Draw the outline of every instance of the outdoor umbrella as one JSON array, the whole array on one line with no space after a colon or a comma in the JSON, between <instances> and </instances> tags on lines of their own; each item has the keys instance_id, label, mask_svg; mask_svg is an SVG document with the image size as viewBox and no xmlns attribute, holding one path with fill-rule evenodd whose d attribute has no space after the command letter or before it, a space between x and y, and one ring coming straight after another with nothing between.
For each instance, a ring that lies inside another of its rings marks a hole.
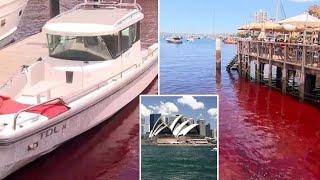
<instances>
[{"instance_id":1,"label":"outdoor umbrella","mask_svg":"<svg viewBox=\"0 0 320 180\"><path fill-rule=\"evenodd\" d=\"M302 14L292 17L279 21L280 24L289 24L295 26L299 29L312 28L316 28L320 27L320 19L307 13L302 13Z\"/></svg>"}]
</instances>

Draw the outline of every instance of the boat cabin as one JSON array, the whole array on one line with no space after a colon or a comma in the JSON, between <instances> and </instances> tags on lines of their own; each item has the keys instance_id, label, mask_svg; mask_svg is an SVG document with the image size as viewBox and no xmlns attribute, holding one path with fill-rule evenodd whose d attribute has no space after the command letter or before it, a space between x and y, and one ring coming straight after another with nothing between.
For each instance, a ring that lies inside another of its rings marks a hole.
<instances>
[{"instance_id":1,"label":"boat cabin","mask_svg":"<svg viewBox=\"0 0 320 180\"><path fill-rule=\"evenodd\" d=\"M143 14L138 9L126 8L120 8L116 6L102 5L89 5L81 6L76 9L60 15L47 23L43 29L47 36L49 51L49 56L58 59L81 61L104 61L114 59L116 59L135 45L140 39L140 22L143 18Z\"/></svg>"},{"instance_id":2,"label":"boat cabin","mask_svg":"<svg viewBox=\"0 0 320 180\"><path fill-rule=\"evenodd\" d=\"M19 77L16 81L14 86L9 86L2 88L1 92L3 96L11 97L21 103L32 104L36 104L44 102L54 98L61 97L64 99L70 99L82 96L84 91L96 85L115 81L115 79L120 78L127 72L134 69L140 65L142 61L140 38L140 22L144 17L138 4L83 3L71 10L61 14L47 22L43 28L43 32L47 37L49 55L26 69L26 77Z\"/></svg>"},{"instance_id":3,"label":"boat cabin","mask_svg":"<svg viewBox=\"0 0 320 180\"><path fill-rule=\"evenodd\" d=\"M74 101L101 87L106 88L112 87L107 85L119 82L118 79L128 78L143 61L141 53L140 36L140 22L143 18L139 4L131 4L89 3L79 4L76 8L61 14L47 22L43 28L43 32L47 38L49 55L45 57L29 67L23 67L21 71L0 88L0 130L12 125L15 129L22 126L22 120L17 120L18 116L29 117L27 120L44 117L42 118L49 119L69 110L69 105ZM15 124L19 122L19 126Z\"/></svg>"}]
</instances>

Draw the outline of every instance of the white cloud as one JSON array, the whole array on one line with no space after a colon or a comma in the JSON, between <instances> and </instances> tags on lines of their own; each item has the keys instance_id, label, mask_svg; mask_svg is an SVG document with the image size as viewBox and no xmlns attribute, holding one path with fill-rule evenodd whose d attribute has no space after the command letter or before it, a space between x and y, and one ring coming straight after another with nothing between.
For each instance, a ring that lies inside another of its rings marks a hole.
<instances>
[{"instance_id":1,"label":"white cloud","mask_svg":"<svg viewBox=\"0 0 320 180\"><path fill-rule=\"evenodd\" d=\"M194 110L199 109L203 109L204 107L204 103L201 102L196 100L193 96L182 96L182 97L178 99L178 103L185 105L191 106L190 107Z\"/></svg>"},{"instance_id":2,"label":"white cloud","mask_svg":"<svg viewBox=\"0 0 320 180\"><path fill-rule=\"evenodd\" d=\"M177 113L179 110L177 106L174 103L170 102L160 102L160 105L150 105L147 107L142 104L141 105L140 111L142 116L145 117L149 116L152 113L159 113L163 115L169 115L175 113Z\"/></svg>"},{"instance_id":3,"label":"white cloud","mask_svg":"<svg viewBox=\"0 0 320 180\"><path fill-rule=\"evenodd\" d=\"M175 113L179 111L177 106L174 103L170 102L160 102L160 106L157 106L156 109L157 112L163 115L169 115Z\"/></svg>"},{"instance_id":4,"label":"white cloud","mask_svg":"<svg viewBox=\"0 0 320 180\"><path fill-rule=\"evenodd\" d=\"M153 110L156 110L157 106L149 105L148 107Z\"/></svg>"},{"instance_id":5,"label":"white cloud","mask_svg":"<svg viewBox=\"0 0 320 180\"><path fill-rule=\"evenodd\" d=\"M146 117L150 116L150 115L152 112L152 110L148 109L145 105L141 104L140 107L140 112L142 117Z\"/></svg>"},{"instance_id":6,"label":"white cloud","mask_svg":"<svg viewBox=\"0 0 320 180\"><path fill-rule=\"evenodd\" d=\"M218 112L216 108L210 108L207 112L211 117L215 118L216 117Z\"/></svg>"}]
</instances>

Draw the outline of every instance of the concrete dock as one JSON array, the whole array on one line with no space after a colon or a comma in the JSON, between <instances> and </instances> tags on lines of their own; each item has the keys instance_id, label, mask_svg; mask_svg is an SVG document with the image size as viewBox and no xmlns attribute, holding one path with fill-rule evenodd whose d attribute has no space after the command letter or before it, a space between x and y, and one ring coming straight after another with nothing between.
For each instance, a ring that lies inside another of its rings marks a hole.
<instances>
[{"instance_id":1,"label":"concrete dock","mask_svg":"<svg viewBox=\"0 0 320 180\"><path fill-rule=\"evenodd\" d=\"M19 71L23 65L30 65L36 61L41 57L47 56L48 52L45 34L43 33L39 33L34 35L33 35L23 40L10 45L0 50L0 85L2 85L3 84Z\"/></svg>"}]
</instances>

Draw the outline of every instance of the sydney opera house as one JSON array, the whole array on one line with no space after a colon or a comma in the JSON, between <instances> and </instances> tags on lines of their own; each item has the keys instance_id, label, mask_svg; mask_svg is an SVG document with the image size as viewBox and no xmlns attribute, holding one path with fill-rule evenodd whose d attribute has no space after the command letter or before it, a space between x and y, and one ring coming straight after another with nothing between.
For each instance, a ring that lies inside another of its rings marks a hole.
<instances>
[{"instance_id":1,"label":"sydney opera house","mask_svg":"<svg viewBox=\"0 0 320 180\"><path fill-rule=\"evenodd\" d=\"M194 123L193 119L189 119L182 116L184 115L177 115L169 119L164 116L154 116L156 117L150 119L150 129L149 138L151 138L159 136L170 136L174 137L187 136L199 136L201 128L198 123Z\"/></svg>"}]
</instances>

